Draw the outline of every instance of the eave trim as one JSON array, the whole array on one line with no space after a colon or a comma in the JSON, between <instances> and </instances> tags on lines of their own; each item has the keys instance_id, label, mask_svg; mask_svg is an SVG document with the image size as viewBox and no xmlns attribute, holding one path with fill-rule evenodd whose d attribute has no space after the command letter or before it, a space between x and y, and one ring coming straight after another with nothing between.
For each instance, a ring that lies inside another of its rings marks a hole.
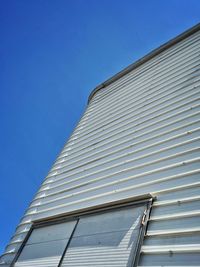
<instances>
[{"instance_id":1,"label":"eave trim","mask_svg":"<svg viewBox=\"0 0 200 267\"><path fill-rule=\"evenodd\" d=\"M89 104L94 95L101 89L109 85L122 77L130 72L143 64L159 54L164 51L176 44L195 33L200 30L200 23L197 24L191 28L185 31L176 37L165 43L152 51L145 56L133 63L110 78L93 89L88 98L88 104Z\"/></svg>"}]
</instances>

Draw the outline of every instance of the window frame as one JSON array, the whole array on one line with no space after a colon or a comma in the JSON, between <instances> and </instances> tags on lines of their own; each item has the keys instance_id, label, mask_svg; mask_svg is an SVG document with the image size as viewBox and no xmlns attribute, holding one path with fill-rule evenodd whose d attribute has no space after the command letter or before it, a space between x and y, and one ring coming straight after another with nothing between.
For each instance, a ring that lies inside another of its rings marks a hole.
<instances>
[{"instance_id":1,"label":"window frame","mask_svg":"<svg viewBox=\"0 0 200 267\"><path fill-rule=\"evenodd\" d=\"M147 228L148 222L150 216L153 200L155 199L151 194L147 194L139 197L141 198L135 197L130 200L125 200L117 201L102 205L92 207L80 210L70 213L58 216L54 216L43 219L32 221L32 225L23 241L12 262L10 266L13 267L17 261L22 251L26 244L34 229L40 228L48 226L76 220L74 228L64 249L58 264L57 267L61 267L65 254L69 246L72 239L77 226L82 216L89 215L94 215L96 214L114 210L137 206L137 205L146 204L141 222L141 229L140 227L135 253L132 257L132 267L137 266L140 256L140 252L141 248Z\"/></svg>"}]
</instances>

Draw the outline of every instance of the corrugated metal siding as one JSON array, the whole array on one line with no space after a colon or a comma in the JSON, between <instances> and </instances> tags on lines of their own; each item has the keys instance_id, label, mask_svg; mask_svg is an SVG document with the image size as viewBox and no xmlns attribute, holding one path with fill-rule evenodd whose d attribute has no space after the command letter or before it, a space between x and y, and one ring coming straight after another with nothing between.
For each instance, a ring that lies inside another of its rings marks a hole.
<instances>
[{"instance_id":1,"label":"corrugated metal siding","mask_svg":"<svg viewBox=\"0 0 200 267\"><path fill-rule=\"evenodd\" d=\"M200 143L200 34L199 31L163 52L108 86L98 91L91 100L80 122L59 156L18 226L2 259L8 262L12 260L29 230L33 220L40 219L92 206L147 193L151 193L158 197L154 204L147 233L141 252L140 266L199 266L200 230L199 190L200 180L200 159L199 155Z\"/></svg>"}]
</instances>

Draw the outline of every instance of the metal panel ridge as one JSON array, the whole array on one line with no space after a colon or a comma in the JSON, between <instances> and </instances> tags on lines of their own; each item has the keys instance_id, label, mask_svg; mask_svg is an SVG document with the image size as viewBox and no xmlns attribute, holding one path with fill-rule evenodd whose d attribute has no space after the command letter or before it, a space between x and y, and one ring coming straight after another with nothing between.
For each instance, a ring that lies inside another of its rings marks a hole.
<instances>
[{"instance_id":1,"label":"metal panel ridge","mask_svg":"<svg viewBox=\"0 0 200 267\"><path fill-rule=\"evenodd\" d=\"M89 104L91 100L96 93L103 88L104 88L122 77L128 73L151 59L162 52L176 44L195 33L200 30L200 23L197 24L191 28L185 31L179 35L167 42L155 49L140 59L135 62L131 64L127 67L119 72L96 87L92 90L88 98L88 104Z\"/></svg>"}]
</instances>

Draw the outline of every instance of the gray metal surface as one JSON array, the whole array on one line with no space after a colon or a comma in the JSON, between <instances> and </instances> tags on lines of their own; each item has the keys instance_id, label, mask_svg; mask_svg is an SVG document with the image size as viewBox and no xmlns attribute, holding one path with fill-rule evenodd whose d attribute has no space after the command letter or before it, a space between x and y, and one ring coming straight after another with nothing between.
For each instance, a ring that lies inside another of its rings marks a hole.
<instances>
[{"instance_id":1,"label":"gray metal surface","mask_svg":"<svg viewBox=\"0 0 200 267\"><path fill-rule=\"evenodd\" d=\"M200 171L200 41L200 30L189 34L180 40L128 72L99 90L93 95L83 116L55 162L18 226L4 254L1 258L1 262L10 263L17 252L31 226L33 221L72 212L77 210L150 193L157 197L153 207L148 229L141 252L140 266L200 266L199 259L200 210L199 205Z\"/></svg>"},{"instance_id":2,"label":"gray metal surface","mask_svg":"<svg viewBox=\"0 0 200 267\"><path fill-rule=\"evenodd\" d=\"M140 205L142 206L122 209L113 211L105 212L95 215L86 216L80 219L77 227L70 244L67 250L61 266L82 266L100 266L107 267L105 266L131 267L132 265L141 226L141 220L143 216L146 205Z\"/></svg>"}]
</instances>

